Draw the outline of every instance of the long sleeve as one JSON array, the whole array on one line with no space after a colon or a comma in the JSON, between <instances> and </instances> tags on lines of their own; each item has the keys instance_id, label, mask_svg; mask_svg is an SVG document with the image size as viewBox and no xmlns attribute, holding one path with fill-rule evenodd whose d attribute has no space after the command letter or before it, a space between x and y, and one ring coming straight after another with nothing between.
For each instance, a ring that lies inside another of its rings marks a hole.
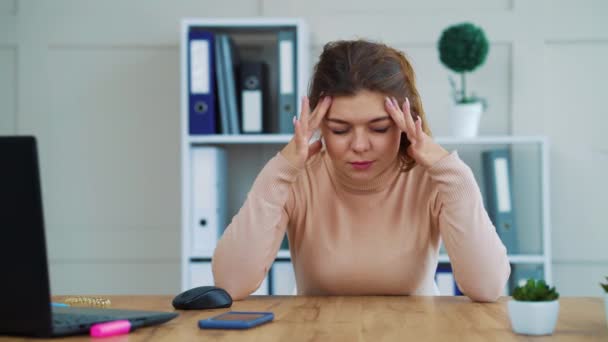
<instances>
[{"instance_id":1,"label":"long sleeve","mask_svg":"<svg viewBox=\"0 0 608 342\"><path fill-rule=\"evenodd\" d=\"M289 218L286 209L286 204L290 197L290 187L300 172L279 153L270 160L258 175L242 207L229 224L217 245L213 255L212 266L215 285L223 288L236 300L244 299L259 287L279 250Z\"/></svg>"},{"instance_id":2,"label":"long sleeve","mask_svg":"<svg viewBox=\"0 0 608 342\"><path fill-rule=\"evenodd\" d=\"M286 205L290 197L290 187L297 177L299 170L278 153L265 166L256 178L244 204L228 226L215 249L212 261L212 267L215 285L223 288L236 300L243 299L255 291L263 280L279 249L284 236L289 218Z\"/></svg>"},{"instance_id":3,"label":"long sleeve","mask_svg":"<svg viewBox=\"0 0 608 342\"><path fill-rule=\"evenodd\" d=\"M464 294L475 301L488 302L494 301L501 295L510 273L510 268L506 249L499 237L483 205L482 197L479 188L469 167L459 159L457 152L453 152L431 166L427 171L436 185L438 193L434 211L438 216L439 229L452 265L455 278Z\"/></svg>"}]
</instances>

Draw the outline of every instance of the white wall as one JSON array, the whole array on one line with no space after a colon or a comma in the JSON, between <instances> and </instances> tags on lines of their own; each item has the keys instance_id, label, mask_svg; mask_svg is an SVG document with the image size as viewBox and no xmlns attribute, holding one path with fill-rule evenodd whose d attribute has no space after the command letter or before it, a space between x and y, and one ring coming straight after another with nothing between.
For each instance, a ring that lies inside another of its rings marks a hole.
<instances>
[{"instance_id":1,"label":"white wall","mask_svg":"<svg viewBox=\"0 0 608 342\"><path fill-rule=\"evenodd\" d=\"M53 293L176 293L179 289L180 172L179 167L179 22L182 17L302 16L308 21L312 36L311 61L315 62L325 42L336 39L360 37L381 40L404 50L413 59L423 99L435 136L448 134L447 108L450 100L446 69L439 63L435 43L445 26L468 20L483 26L492 44L487 63L468 79L469 88L488 98L490 107L481 124L481 134L547 135L551 142L551 192L554 269L554 281L564 295L600 295L598 283L608 272L608 231L603 214L608 209L603 198L608 191L608 141L603 135L608 128L608 113L602 102L608 76L608 3L600 0L531 1L527 0L406 1L236 0L213 1L79 0L31 1L0 0L0 134L36 134L39 138Z\"/></svg>"}]
</instances>

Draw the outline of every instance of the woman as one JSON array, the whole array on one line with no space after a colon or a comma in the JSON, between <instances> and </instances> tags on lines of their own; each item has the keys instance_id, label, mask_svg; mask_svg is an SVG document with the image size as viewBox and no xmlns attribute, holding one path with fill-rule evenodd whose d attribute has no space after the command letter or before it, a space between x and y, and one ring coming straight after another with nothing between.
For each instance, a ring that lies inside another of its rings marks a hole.
<instances>
[{"instance_id":1,"label":"woman","mask_svg":"<svg viewBox=\"0 0 608 342\"><path fill-rule=\"evenodd\" d=\"M291 141L267 163L256 179L243 206L227 228L218 244L213 256L213 272L216 285L227 290L235 300L243 299L259 287L275 258L286 229L299 295L438 295L434 277L442 238L451 262L455 278L462 292L473 300L485 302L495 301L502 292L511 271L506 251L484 209L481 195L470 168L459 159L457 152L448 152L432 140L415 82L413 69L403 54L383 44L359 40L334 42L326 45L314 70L309 99L303 98L300 119L294 118L295 133ZM323 139L309 145L310 138L318 128Z\"/></svg>"}]
</instances>

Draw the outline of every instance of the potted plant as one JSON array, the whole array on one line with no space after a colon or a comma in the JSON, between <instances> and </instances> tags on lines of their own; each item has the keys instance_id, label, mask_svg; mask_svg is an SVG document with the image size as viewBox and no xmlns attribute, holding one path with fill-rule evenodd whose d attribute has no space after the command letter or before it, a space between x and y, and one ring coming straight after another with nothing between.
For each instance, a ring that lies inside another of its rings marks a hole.
<instances>
[{"instance_id":1,"label":"potted plant","mask_svg":"<svg viewBox=\"0 0 608 342\"><path fill-rule=\"evenodd\" d=\"M483 30L471 23L466 22L451 26L443 31L438 42L440 61L449 69L460 74L460 89L457 88L453 79L449 77L454 102L450 111L450 118L452 135L462 137L473 137L477 135L482 112L486 106L485 100L473 94L469 95L466 88L466 73L472 72L485 62L489 49L489 44Z\"/></svg>"},{"instance_id":2,"label":"potted plant","mask_svg":"<svg viewBox=\"0 0 608 342\"><path fill-rule=\"evenodd\" d=\"M535 335L549 335L553 333L557 321L559 310L559 295L555 288L547 285L544 280L539 280L529 279L524 285L516 287L513 294L513 299L508 302L508 311L513 331L518 334Z\"/></svg>"},{"instance_id":3,"label":"potted plant","mask_svg":"<svg viewBox=\"0 0 608 342\"><path fill-rule=\"evenodd\" d=\"M608 275L606 278L607 283L600 283L600 284L604 291L605 310L606 320L608 325Z\"/></svg>"}]
</instances>

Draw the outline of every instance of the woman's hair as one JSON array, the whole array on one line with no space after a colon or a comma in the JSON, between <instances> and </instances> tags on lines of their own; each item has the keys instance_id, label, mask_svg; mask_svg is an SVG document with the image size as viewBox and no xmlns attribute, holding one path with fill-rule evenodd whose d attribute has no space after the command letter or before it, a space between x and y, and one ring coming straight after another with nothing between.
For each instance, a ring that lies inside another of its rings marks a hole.
<instances>
[{"instance_id":1,"label":"woman's hair","mask_svg":"<svg viewBox=\"0 0 608 342\"><path fill-rule=\"evenodd\" d=\"M309 101L311 108L315 108L320 99L325 96L337 97L344 96L353 96L362 90L378 92L397 99L401 105L407 96L410 102L411 113L415 121L416 115L422 119L422 130L431 135L416 85L414 72L410 63L403 53L384 44L363 40L351 40L330 42L325 45L318 62L315 67L309 90ZM415 166L415 161L406 153L410 143L405 133L402 133L399 151L399 158L402 170L407 171Z\"/></svg>"}]
</instances>

